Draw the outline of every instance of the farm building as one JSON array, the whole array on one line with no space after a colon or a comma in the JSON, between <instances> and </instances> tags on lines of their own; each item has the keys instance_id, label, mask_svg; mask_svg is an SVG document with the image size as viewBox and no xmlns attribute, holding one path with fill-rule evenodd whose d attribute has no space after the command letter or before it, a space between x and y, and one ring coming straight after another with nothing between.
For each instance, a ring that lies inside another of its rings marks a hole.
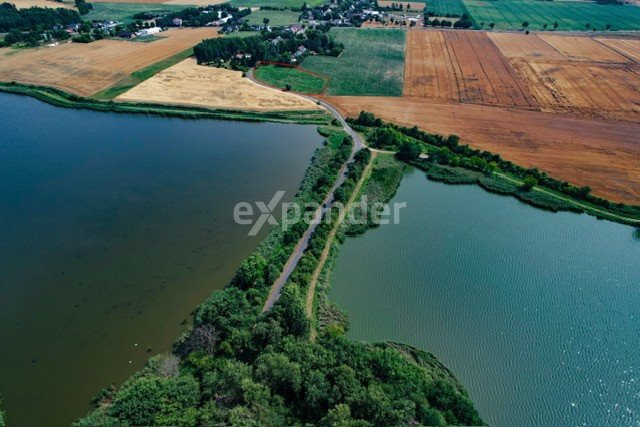
<instances>
[{"instance_id":1,"label":"farm building","mask_svg":"<svg viewBox=\"0 0 640 427\"><path fill-rule=\"evenodd\" d=\"M151 28L139 30L136 34L136 36L140 37L144 37L152 35L161 32L161 28L159 27L151 27Z\"/></svg>"}]
</instances>

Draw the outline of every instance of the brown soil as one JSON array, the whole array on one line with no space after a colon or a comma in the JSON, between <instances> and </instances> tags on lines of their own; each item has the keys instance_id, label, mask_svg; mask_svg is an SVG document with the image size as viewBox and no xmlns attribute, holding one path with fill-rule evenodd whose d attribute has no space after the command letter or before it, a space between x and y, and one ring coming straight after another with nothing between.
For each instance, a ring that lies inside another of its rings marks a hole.
<instances>
[{"instance_id":1,"label":"brown soil","mask_svg":"<svg viewBox=\"0 0 640 427\"><path fill-rule=\"evenodd\" d=\"M568 60L598 62L616 62L623 63L630 61L628 59L598 42L598 41L588 37L560 35L551 35L545 34L539 36L546 42L564 55Z\"/></svg>"},{"instance_id":2,"label":"brown soil","mask_svg":"<svg viewBox=\"0 0 640 427\"><path fill-rule=\"evenodd\" d=\"M601 38L596 38L596 40L632 60L636 62L640 62L640 39L623 39Z\"/></svg>"},{"instance_id":3,"label":"brown soil","mask_svg":"<svg viewBox=\"0 0 640 427\"><path fill-rule=\"evenodd\" d=\"M57 9L56 8L76 9L74 3L70 2L62 3L57 1L51 0L9 0L8 2L15 5L18 9L22 9L32 7L45 7Z\"/></svg>"},{"instance_id":4,"label":"brown soil","mask_svg":"<svg viewBox=\"0 0 640 427\"><path fill-rule=\"evenodd\" d=\"M270 111L277 110L311 110L320 108L312 101L280 90L263 87L242 76L243 72L197 65L196 60L191 58L175 65L161 72L118 97L117 100L128 101L139 101L192 106L231 109Z\"/></svg>"},{"instance_id":5,"label":"brown soil","mask_svg":"<svg viewBox=\"0 0 640 427\"><path fill-rule=\"evenodd\" d=\"M537 104L525 85L521 82L508 62L484 32L470 31L433 31L416 29L408 32L405 71L405 85L404 94L408 96L419 96L431 99L443 100L447 99L470 103L531 108L536 108Z\"/></svg>"},{"instance_id":6,"label":"brown soil","mask_svg":"<svg viewBox=\"0 0 640 427\"><path fill-rule=\"evenodd\" d=\"M536 60L540 59L547 60L563 60L567 58L561 53L545 41L536 35L530 34L531 35L508 33L486 33L506 58L514 58L532 60Z\"/></svg>"},{"instance_id":7,"label":"brown soil","mask_svg":"<svg viewBox=\"0 0 640 427\"><path fill-rule=\"evenodd\" d=\"M193 46L205 38L216 37L217 31L210 28L199 28L195 29L173 29L159 34L160 39L149 43L117 40L102 40L87 44L75 43L67 43L54 47L44 47L17 51L9 48L0 49L0 81L14 81L24 83L56 87L79 95L88 96L111 86L131 73Z\"/></svg>"},{"instance_id":8,"label":"brown soil","mask_svg":"<svg viewBox=\"0 0 640 427\"><path fill-rule=\"evenodd\" d=\"M619 202L640 205L640 168L638 164L640 157L640 124L609 120L592 120L560 116L556 114L522 109L463 104L439 103L420 98L354 97L327 97L326 99L346 114L354 116L363 110L371 111L386 120L408 126L416 125L425 130L445 134L455 133L461 136L463 143L499 154L504 158L527 167L537 167L554 177L579 185L589 185L595 194Z\"/></svg>"}]
</instances>

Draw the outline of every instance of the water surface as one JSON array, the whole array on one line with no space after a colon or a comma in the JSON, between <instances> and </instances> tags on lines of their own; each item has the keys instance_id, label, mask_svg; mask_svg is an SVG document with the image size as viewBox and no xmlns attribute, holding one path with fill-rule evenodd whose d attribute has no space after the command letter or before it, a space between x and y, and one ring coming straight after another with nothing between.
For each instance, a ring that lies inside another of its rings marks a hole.
<instances>
[{"instance_id":1,"label":"water surface","mask_svg":"<svg viewBox=\"0 0 640 427\"><path fill-rule=\"evenodd\" d=\"M88 401L113 380L118 383L142 366L151 354L167 350L184 328L190 312L214 290L223 287L240 263L264 237L264 230L258 237L247 237L248 227L235 225L231 214L237 201L268 201L276 190L285 190L288 201L295 193L313 152L322 140L313 126L227 122L208 120L196 121L60 109L29 98L0 94L0 315L0 393L9 426L66 425L88 411Z\"/></svg>"},{"instance_id":2,"label":"water surface","mask_svg":"<svg viewBox=\"0 0 640 427\"><path fill-rule=\"evenodd\" d=\"M514 199L491 194L475 186L452 186L428 181L420 171L411 171L404 179L393 201L407 202L399 225L387 225L345 242L339 255L330 297L346 310L351 320L350 337L371 341L398 340L432 352L464 382L485 421L493 425L639 425L640 413L640 242L630 227L570 213L549 213L523 204Z\"/></svg>"}]
</instances>

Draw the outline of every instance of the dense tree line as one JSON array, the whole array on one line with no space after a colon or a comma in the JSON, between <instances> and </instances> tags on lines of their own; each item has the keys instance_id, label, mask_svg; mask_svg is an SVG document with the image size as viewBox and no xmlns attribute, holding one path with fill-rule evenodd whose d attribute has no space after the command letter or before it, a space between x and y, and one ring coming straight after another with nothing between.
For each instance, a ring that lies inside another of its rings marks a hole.
<instances>
[{"instance_id":1,"label":"dense tree line","mask_svg":"<svg viewBox=\"0 0 640 427\"><path fill-rule=\"evenodd\" d=\"M222 61L230 61L237 53L250 54L242 59L242 65L252 66L261 61L290 62L292 54L302 45L310 51L322 54L338 55L344 47L323 31L316 29L308 29L303 35L296 35L287 31L276 31L268 32L264 31L259 35L240 38L217 38L204 40L193 48L195 55L199 64L217 64Z\"/></svg>"},{"instance_id":2,"label":"dense tree line","mask_svg":"<svg viewBox=\"0 0 640 427\"><path fill-rule=\"evenodd\" d=\"M45 30L52 29L55 24L65 25L82 22L80 16L76 11L63 8L56 8L58 9L34 7L23 9L17 9L15 5L8 3L2 3L0 6L0 32L8 32L12 30L26 31Z\"/></svg>"},{"instance_id":3,"label":"dense tree line","mask_svg":"<svg viewBox=\"0 0 640 427\"><path fill-rule=\"evenodd\" d=\"M80 15L84 15L88 14L92 9L93 11L93 4L89 3L85 0L75 0L75 4L79 11Z\"/></svg>"},{"instance_id":4,"label":"dense tree line","mask_svg":"<svg viewBox=\"0 0 640 427\"><path fill-rule=\"evenodd\" d=\"M454 166L462 166L479 171L486 172L499 169L512 174L523 180L528 177L535 179L540 185L559 192L576 199L580 199L599 206L624 214L640 216L640 207L617 203L592 195L589 186L578 187L551 177L536 168L525 168L503 159L497 154L471 148L467 145L459 145L459 136L451 135L447 137L437 134L431 134L420 130L415 126L410 128L387 123L367 112L361 112L358 118L349 121L355 125L378 128L373 131L373 147L385 148L387 147L397 149L407 135L411 138L443 149L436 151L432 157L433 161Z\"/></svg>"}]
</instances>

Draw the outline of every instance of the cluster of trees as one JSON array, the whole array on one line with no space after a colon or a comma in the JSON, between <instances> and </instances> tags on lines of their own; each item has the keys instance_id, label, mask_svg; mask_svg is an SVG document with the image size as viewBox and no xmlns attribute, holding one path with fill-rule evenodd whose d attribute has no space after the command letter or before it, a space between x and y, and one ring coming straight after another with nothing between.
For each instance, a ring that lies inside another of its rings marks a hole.
<instances>
[{"instance_id":1,"label":"cluster of trees","mask_svg":"<svg viewBox=\"0 0 640 427\"><path fill-rule=\"evenodd\" d=\"M269 32L263 31L259 35L241 38L218 38L205 40L194 47L194 53L199 63L218 65L224 62L231 61L232 66L252 66L261 61L270 61L287 63L291 62L292 54L297 51L300 46L304 46L307 50L321 54L327 54L337 56L344 48L325 32L319 29L307 29L304 35L296 35L287 31L275 31ZM245 54L240 60L235 57L238 53Z\"/></svg>"},{"instance_id":2,"label":"cluster of trees","mask_svg":"<svg viewBox=\"0 0 640 427\"><path fill-rule=\"evenodd\" d=\"M442 27L446 28L450 28L453 24L453 22L445 19L432 19L432 20L425 16L424 23L425 26Z\"/></svg>"},{"instance_id":3,"label":"cluster of trees","mask_svg":"<svg viewBox=\"0 0 640 427\"><path fill-rule=\"evenodd\" d=\"M361 112L358 118L349 121L356 126L362 126L388 129L388 132L394 131L393 135L404 135L429 145L443 148L430 154L430 160L454 166L458 165L481 171L489 172L498 169L512 174L523 180L528 177L533 178L540 185L559 192L576 199L581 199L596 205L628 215L640 215L640 207L617 203L592 195L590 187L586 186L578 187L551 177L536 168L525 168L503 159L497 154L474 149L468 146L459 144L459 138L455 135L450 135L446 138L438 134L432 134L419 130L416 126L409 128L386 123L369 112ZM384 144L389 143L382 139ZM380 148L385 148L381 144Z\"/></svg>"},{"instance_id":4,"label":"cluster of trees","mask_svg":"<svg viewBox=\"0 0 640 427\"><path fill-rule=\"evenodd\" d=\"M399 3L401 2L395 3L395 2L390 5L391 6L383 7L378 6L379 11L380 10L391 11L400 11L407 10L407 11L411 10L411 3L406 3L406 9L404 3Z\"/></svg>"},{"instance_id":5,"label":"cluster of trees","mask_svg":"<svg viewBox=\"0 0 640 427\"><path fill-rule=\"evenodd\" d=\"M340 332L321 333L315 343L309 339L310 321L305 312L305 300L300 286L288 282L272 310L262 315L261 309L271 284L278 275L288 256L304 230L305 226L274 229L251 257L245 260L230 284L223 290L214 292L195 312L193 327L176 342L173 353L152 358L144 369L125 382L118 391L107 389L101 395L101 406L75 425L81 426L106 425L293 425L312 424L333 426L482 424L481 420L463 389L431 355L410 348L389 344L373 345L350 341ZM336 146L330 144L317 151L296 198L297 203L324 199L324 181L335 179L341 165L339 161L351 148L351 141L344 139ZM349 174L360 175L366 158L362 156Z\"/></svg>"},{"instance_id":6,"label":"cluster of trees","mask_svg":"<svg viewBox=\"0 0 640 427\"><path fill-rule=\"evenodd\" d=\"M459 19L455 22L445 19L429 19L434 15L426 12L424 16L424 26L444 27L447 28L451 27L459 29L468 29L472 27L473 23L469 16L466 14L461 15Z\"/></svg>"},{"instance_id":7,"label":"cluster of trees","mask_svg":"<svg viewBox=\"0 0 640 427\"><path fill-rule=\"evenodd\" d=\"M75 0L75 4L79 11L80 15L84 15L88 14L92 9L93 11L93 4L89 3L85 0Z\"/></svg>"},{"instance_id":8,"label":"cluster of trees","mask_svg":"<svg viewBox=\"0 0 640 427\"><path fill-rule=\"evenodd\" d=\"M35 7L19 9L14 5L9 3L2 3L0 6L0 32L8 32L12 30L25 31L38 31L51 30L57 24L65 26L69 24L82 22L78 12L69 9L61 8L56 9Z\"/></svg>"}]
</instances>

